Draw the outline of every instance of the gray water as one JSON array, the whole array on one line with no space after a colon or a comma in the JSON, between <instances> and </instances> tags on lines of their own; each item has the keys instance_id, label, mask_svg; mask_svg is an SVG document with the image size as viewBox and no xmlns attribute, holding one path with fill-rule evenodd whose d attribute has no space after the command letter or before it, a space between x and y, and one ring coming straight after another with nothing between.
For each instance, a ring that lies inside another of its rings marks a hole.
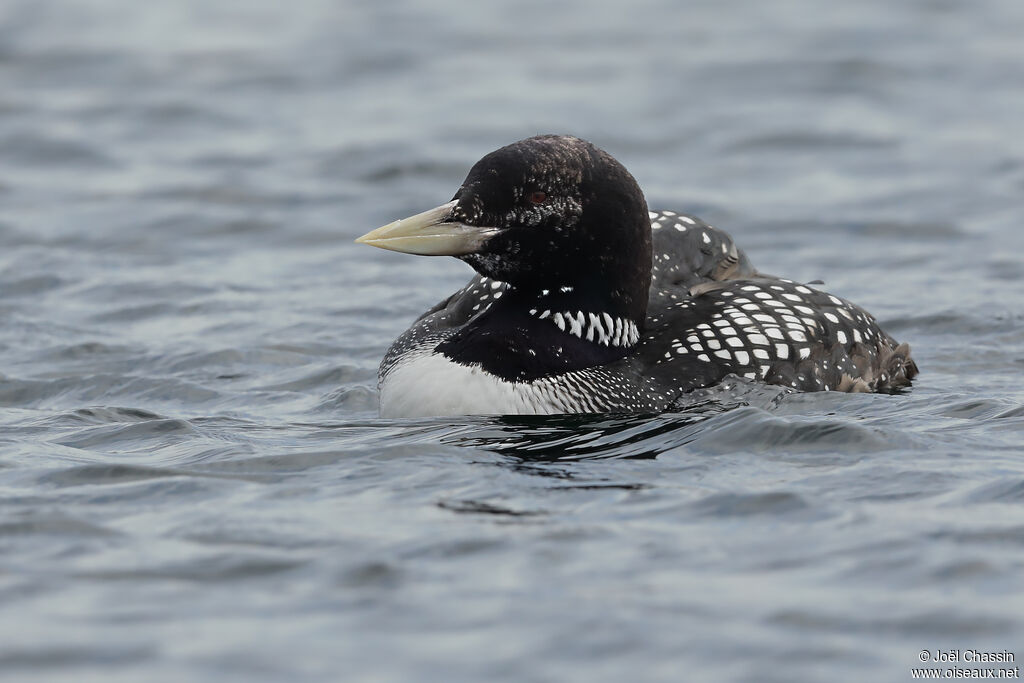
<instances>
[{"instance_id":1,"label":"gray water","mask_svg":"<svg viewBox=\"0 0 1024 683\"><path fill-rule=\"evenodd\" d=\"M1016 0L865 2L516 2L168 2L4 0L0 7L0 675L11 680L126 681L902 681L925 649L1009 650L1024 659L1024 109L1024 4ZM898 396L807 394L768 400L757 392L654 418L378 420L375 369L386 347L417 315L469 279L469 268L454 260L407 257L351 244L363 231L449 200L472 162L498 146L540 132L574 133L607 148L636 175L652 207L691 211L732 233L761 270L825 286L871 310L894 336L911 344L923 373L910 392Z\"/></svg>"}]
</instances>

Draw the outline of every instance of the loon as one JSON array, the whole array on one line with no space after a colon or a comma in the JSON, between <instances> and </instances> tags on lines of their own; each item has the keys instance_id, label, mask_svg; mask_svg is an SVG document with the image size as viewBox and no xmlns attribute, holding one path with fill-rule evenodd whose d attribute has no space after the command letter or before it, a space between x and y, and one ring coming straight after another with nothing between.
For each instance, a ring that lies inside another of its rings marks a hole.
<instances>
[{"instance_id":1,"label":"loon","mask_svg":"<svg viewBox=\"0 0 1024 683\"><path fill-rule=\"evenodd\" d=\"M385 417L485 414L658 413L673 409L689 392L721 383L728 375L802 391L893 392L909 385L918 371L907 344L896 343L863 308L811 286L758 272L728 234L690 215L670 211L650 212L636 180L616 159L589 142L572 136L541 135L510 144L486 155L473 166L451 202L366 233L356 242L409 254L456 256L478 273L467 285L423 314L388 350L379 368L380 414Z\"/></svg>"}]
</instances>

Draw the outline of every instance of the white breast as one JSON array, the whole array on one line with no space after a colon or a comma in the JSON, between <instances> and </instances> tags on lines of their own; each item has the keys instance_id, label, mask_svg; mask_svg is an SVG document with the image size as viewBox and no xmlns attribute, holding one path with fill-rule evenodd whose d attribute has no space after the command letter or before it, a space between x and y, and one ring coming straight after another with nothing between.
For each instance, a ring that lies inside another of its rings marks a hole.
<instances>
[{"instance_id":1,"label":"white breast","mask_svg":"<svg viewBox=\"0 0 1024 683\"><path fill-rule=\"evenodd\" d=\"M550 382L542 380L534 382L508 382L487 373L478 365L467 366L456 363L439 354L415 354L401 360L382 377L380 383L380 413L382 417L413 417L488 414L549 414L585 411L585 409Z\"/></svg>"}]
</instances>

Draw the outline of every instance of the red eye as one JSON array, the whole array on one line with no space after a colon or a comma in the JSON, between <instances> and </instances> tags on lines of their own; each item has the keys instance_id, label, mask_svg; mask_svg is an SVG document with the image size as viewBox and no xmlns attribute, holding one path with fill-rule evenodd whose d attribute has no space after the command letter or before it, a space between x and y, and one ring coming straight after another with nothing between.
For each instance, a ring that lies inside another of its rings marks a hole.
<instances>
[{"instance_id":1,"label":"red eye","mask_svg":"<svg viewBox=\"0 0 1024 683\"><path fill-rule=\"evenodd\" d=\"M546 193L540 190L532 192L529 196L529 201L534 204L537 205L544 203L546 201L547 197Z\"/></svg>"}]
</instances>

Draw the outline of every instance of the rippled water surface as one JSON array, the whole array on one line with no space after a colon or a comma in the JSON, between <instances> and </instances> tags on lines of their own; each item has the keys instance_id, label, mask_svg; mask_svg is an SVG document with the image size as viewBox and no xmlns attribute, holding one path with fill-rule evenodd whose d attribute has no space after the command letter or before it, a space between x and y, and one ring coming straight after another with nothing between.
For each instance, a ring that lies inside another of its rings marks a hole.
<instances>
[{"instance_id":1,"label":"rippled water surface","mask_svg":"<svg viewBox=\"0 0 1024 683\"><path fill-rule=\"evenodd\" d=\"M907 681L922 649L1009 650L1024 659L1024 128L1024 4L1014 0L822 3L811 2L475 3L43 1L7 0L0 9L0 674L13 680L730 681ZM418 314L469 279L458 261L409 257L355 246L355 235L449 199L473 161L500 145L538 132L569 132L594 140L633 170L653 207L689 210L730 231L762 270L826 286L865 306L914 350L923 374L905 396L791 395L756 388L718 395L684 413L649 417L476 418L385 422L377 417L375 368L387 345Z\"/></svg>"}]
</instances>

